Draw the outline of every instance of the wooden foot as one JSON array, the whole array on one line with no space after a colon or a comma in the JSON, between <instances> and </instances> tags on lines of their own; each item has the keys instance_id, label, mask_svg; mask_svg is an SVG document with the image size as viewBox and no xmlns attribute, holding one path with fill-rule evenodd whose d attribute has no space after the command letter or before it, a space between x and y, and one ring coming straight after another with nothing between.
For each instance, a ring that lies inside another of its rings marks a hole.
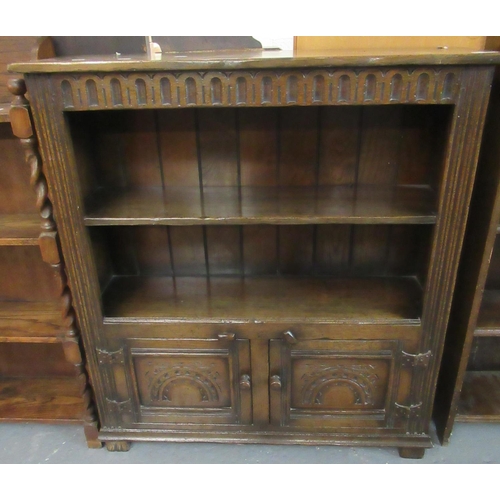
<instances>
[{"instance_id":1,"label":"wooden foot","mask_svg":"<svg viewBox=\"0 0 500 500\"><path fill-rule=\"evenodd\" d=\"M106 443L106 447L108 451L113 452L124 452L129 451L130 447L130 441L109 441L107 442Z\"/></svg>"},{"instance_id":2,"label":"wooden foot","mask_svg":"<svg viewBox=\"0 0 500 500\"><path fill-rule=\"evenodd\" d=\"M98 431L96 425L84 425L84 431L87 443L88 448L94 449L98 449L102 448L103 444L98 438Z\"/></svg>"},{"instance_id":3,"label":"wooden foot","mask_svg":"<svg viewBox=\"0 0 500 500\"><path fill-rule=\"evenodd\" d=\"M91 449L99 449L103 447L103 443L101 441L97 440L87 440L87 447Z\"/></svg>"},{"instance_id":4,"label":"wooden foot","mask_svg":"<svg viewBox=\"0 0 500 500\"><path fill-rule=\"evenodd\" d=\"M412 459L421 459L424 457L425 453L425 448L415 447L400 447L399 449L398 447L399 454L401 458Z\"/></svg>"}]
</instances>

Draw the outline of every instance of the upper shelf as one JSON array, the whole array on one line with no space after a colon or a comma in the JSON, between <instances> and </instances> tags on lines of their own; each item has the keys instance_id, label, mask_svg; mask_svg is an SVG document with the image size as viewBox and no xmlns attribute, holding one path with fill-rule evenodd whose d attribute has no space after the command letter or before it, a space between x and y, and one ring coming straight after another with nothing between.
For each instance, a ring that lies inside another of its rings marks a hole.
<instances>
[{"instance_id":1,"label":"upper shelf","mask_svg":"<svg viewBox=\"0 0 500 500\"><path fill-rule=\"evenodd\" d=\"M295 55L293 51L254 49L246 50L226 50L199 52L163 53L160 60L152 60L140 55L126 56L122 55L108 56L46 59L42 61L36 61L16 63L9 66L9 71L24 73L37 73L125 71L200 70L220 70L309 67L357 67L412 65L500 64L500 53L493 51L476 51L455 49L429 50L362 50L312 51L306 55Z\"/></svg>"},{"instance_id":2,"label":"upper shelf","mask_svg":"<svg viewBox=\"0 0 500 500\"><path fill-rule=\"evenodd\" d=\"M242 187L219 187L203 188L203 193L197 188L150 188L122 190L104 190L96 194L85 218L85 224L91 226L132 225L255 224L317 224L338 223L361 224L432 224L436 222L435 195L429 187L404 187L391 188L375 186L337 186L333 187Z\"/></svg>"},{"instance_id":3,"label":"upper shelf","mask_svg":"<svg viewBox=\"0 0 500 500\"><path fill-rule=\"evenodd\" d=\"M0 246L34 246L38 245L38 238L41 232L40 225L40 216L36 214L15 214L11 215L0 215Z\"/></svg>"}]
</instances>

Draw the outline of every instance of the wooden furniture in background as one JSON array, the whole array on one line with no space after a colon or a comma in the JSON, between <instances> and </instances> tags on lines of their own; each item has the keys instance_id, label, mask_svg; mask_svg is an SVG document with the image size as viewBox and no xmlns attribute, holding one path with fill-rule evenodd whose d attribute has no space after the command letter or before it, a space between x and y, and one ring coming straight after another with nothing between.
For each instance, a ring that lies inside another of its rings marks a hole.
<instances>
[{"instance_id":1,"label":"wooden furniture in background","mask_svg":"<svg viewBox=\"0 0 500 500\"><path fill-rule=\"evenodd\" d=\"M433 51L451 49L451 50L458 49L474 51L489 49L486 39L495 37L469 36L296 36L294 39L294 49L298 55L304 55L308 52L312 52L320 50L334 50L353 51L366 50L370 51L385 50L391 50L397 53L401 50L412 50L416 51L429 50Z\"/></svg>"},{"instance_id":2,"label":"wooden furniture in background","mask_svg":"<svg viewBox=\"0 0 500 500\"><path fill-rule=\"evenodd\" d=\"M439 380L434 416L441 443L448 443L452 433L454 421L467 422L500 422L500 243L499 239L500 229L500 71L497 71L492 93L473 198L457 285Z\"/></svg>"},{"instance_id":3,"label":"wooden furniture in background","mask_svg":"<svg viewBox=\"0 0 500 500\"><path fill-rule=\"evenodd\" d=\"M444 55L403 53L397 56L331 55L304 58L254 53L211 53L192 58L165 54L159 62L134 57L76 61L65 59L13 65L11 69L25 74L68 273L84 341L102 426L99 435L110 450L126 450L132 440L333 444L398 446L403 457L420 457L431 444L429 429L436 382L464 233L491 80L499 55L453 51Z\"/></svg>"},{"instance_id":4,"label":"wooden furniture in background","mask_svg":"<svg viewBox=\"0 0 500 500\"><path fill-rule=\"evenodd\" d=\"M47 42L33 37L0 37L0 97L1 101L0 124L0 421L26 421L80 423L84 420L88 446L101 446L97 439L97 426L80 350L74 315L65 282L63 264L51 261L52 269L46 262L52 258L47 250L46 239L56 234L51 215L51 207L47 197L47 185L41 172L35 137L30 127L29 113L21 96L16 99L12 108L7 101L13 98L7 87L7 80L13 76L7 73L7 63L55 54L47 52ZM26 90L17 85L13 90L19 94ZM12 129L22 138L21 142L12 134Z\"/></svg>"}]
</instances>

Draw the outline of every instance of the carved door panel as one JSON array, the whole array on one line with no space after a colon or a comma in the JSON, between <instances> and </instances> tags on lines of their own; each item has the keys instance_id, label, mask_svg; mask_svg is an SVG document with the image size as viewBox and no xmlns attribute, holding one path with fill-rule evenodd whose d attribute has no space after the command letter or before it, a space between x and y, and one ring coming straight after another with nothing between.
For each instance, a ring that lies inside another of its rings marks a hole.
<instances>
[{"instance_id":1,"label":"carved door panel","mask_svg":"<svg viewBox=\"0 0 500 500\"><path fill-rule=\"evenodd\" d=\"M220 340L128 340L127 372L132 389L134 413L138 423L235 424L251 424L251 388L249 342L245 340L232 340L227 338Z\"/></svg>"},{"instance_id":2,"label":"carved door panel","mask_svg":"<svg viewBox=\"0 0 500 500\"><path fill-rule=\"evenodd\" d=\"M370 340L345 341L341 340L320 340L302 341L292 344L279 340L272 340L270 347L270 395L271 421L272 425L300 427L310 430L350 428L387 428L404 427L407 423L398 418L396 401L407 401L410 391L411 369L403 368L401 361L402 343L397 340L374 341Z\"/></svg>"}]
</instances>

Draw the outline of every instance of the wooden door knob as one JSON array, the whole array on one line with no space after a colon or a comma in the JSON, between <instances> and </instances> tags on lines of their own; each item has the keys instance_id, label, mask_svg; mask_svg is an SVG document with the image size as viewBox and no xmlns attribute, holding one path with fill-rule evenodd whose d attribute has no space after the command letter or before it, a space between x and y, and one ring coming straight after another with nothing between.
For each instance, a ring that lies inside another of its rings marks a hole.
<instances>
[{"instance_id":1,"label":"wooden door knob","mask_svg":"<svg viewBox=\"0 0 500 500\"><path fill-rule=\"evenodd\" d=\"M240 388L243 390L250 390L251 388L251 380L250 375L246 374L245 374L240 377Z\"/></svg>"},{"instance_id":2,"label":"wooden door knob","mask_svg":"<svg viewBox=\"0 0 500 500\"><path fill-rule=\"evenodd\" d=\"M282 384L281 377L278 375L272 375L270 379L270 386L272 390L280 390L282 386Z\"/></svg>"}]
</instances>

